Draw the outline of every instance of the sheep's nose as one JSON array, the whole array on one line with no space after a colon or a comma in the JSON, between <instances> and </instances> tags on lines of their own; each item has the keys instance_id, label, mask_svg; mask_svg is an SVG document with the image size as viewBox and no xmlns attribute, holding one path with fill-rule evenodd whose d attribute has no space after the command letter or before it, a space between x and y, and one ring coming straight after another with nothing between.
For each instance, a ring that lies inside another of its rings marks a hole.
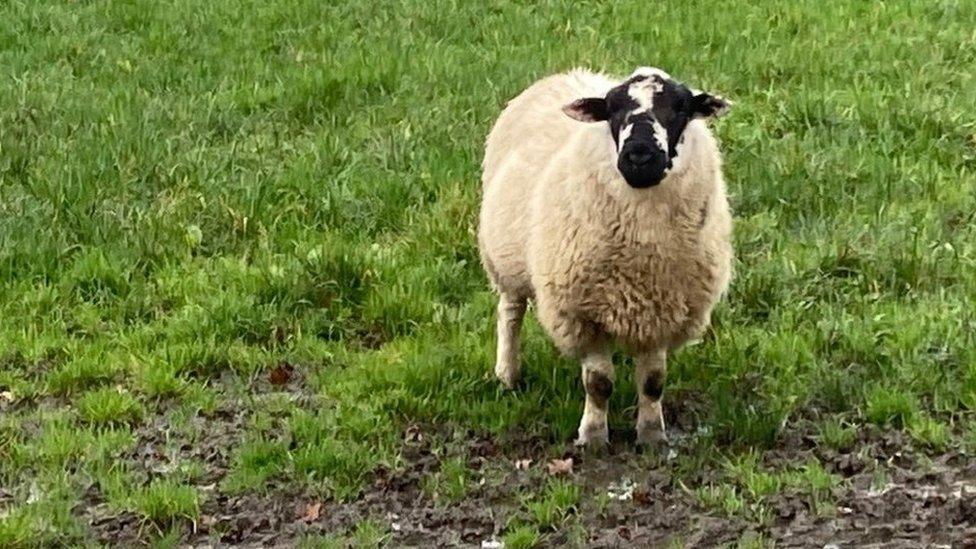
<instances>
[{"instance_id":1,"label":"sheep's nose","mask_svg":"<svg viewBox=\"0 0 976 549\"><path fill-rule=\"evenodd\" d=\"M648 150L639 149L637 150L632 150L626 153L627 160L635 166L641 166L650 162L654 155Z\"/></svg>"}]
</instances>

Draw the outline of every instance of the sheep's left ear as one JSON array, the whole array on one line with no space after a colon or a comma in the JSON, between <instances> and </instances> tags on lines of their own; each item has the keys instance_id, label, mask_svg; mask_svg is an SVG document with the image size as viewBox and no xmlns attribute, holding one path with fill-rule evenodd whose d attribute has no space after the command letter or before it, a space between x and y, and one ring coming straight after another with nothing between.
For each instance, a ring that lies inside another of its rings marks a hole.
<instances>
[{"instance_id":1,"label":"sheep's left ear","mask_svg":"<svg viewBox=\"0 0 976 549\"><path fill-rule=\"evenodd\" d=\"M591 97L578 99L569 104L563 106L562 110L568 116L576 120L583 122L595 122L609 120L609 112L605 98L599 97Z\"/></svg>"},{"instance_id":2,"label":"sheep's left ear","mask_svg":"<svg viewBox=\"0 0 976 549\"><path fill-rule=\"evenodd\" d=\"M731 109L731 102L719 96L701 92L696 92L692 98L690 107L693 117L698 118L716 118L724 115Z\"/></svg>"}]
</instances>

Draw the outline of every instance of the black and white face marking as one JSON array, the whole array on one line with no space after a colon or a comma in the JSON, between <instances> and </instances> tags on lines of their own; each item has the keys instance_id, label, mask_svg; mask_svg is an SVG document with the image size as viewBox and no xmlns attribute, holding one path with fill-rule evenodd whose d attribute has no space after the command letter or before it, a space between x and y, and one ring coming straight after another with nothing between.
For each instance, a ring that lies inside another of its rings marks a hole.
<instances>
[{"instance_id":1,"label":"black and white face marking","mask_svg":"<svg viewBox=\"0 0 976 549\"><path fill-rule=\"evenodd\" d=\"M586 122L605 121L609 123L618 156L617 166L627 183L634 188L645 188L659 184L672 169L678 156L678 147L687 124L694 119L720 116L729 109L728 102L719 97L692 90L674 80L665 72L655 68L643 67L634 72L626 81L610 90L604 98L582 98L564 107L564 112L572 118Z\"/></svg>"}]
</instances>

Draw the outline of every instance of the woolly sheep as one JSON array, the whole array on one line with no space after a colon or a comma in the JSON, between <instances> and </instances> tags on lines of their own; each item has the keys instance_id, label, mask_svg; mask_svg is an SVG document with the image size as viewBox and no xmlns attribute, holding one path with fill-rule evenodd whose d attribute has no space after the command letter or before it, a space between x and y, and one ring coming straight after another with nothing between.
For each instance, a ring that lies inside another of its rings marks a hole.
<instances>
[{"instance_id":1,"label":"woolly sheep","mask_svg":"<svg viewBox=\"0 0 976 549\"><path fill-rule=\"evenodd\" d=\"M657 68L641 67L623 82L581 68L540 80L507 104L488 136L483 166L483 193L478 235L482 263L500 297L498 305L496 376L510 389L520 377L519 333L528 298L535 302L538 320L562 352L580 357L586 398L576 444L608 443L607 405L613 386L612 348L615 344L635 355L638 410L636 427L638 444L666 440L661 404L668 352L699 335L709 322L711 310L728 286L731 274L731 220L716 142L704 121L725 113L730 105L721 97L691 90Z\"/></svg>"}]
</instances>

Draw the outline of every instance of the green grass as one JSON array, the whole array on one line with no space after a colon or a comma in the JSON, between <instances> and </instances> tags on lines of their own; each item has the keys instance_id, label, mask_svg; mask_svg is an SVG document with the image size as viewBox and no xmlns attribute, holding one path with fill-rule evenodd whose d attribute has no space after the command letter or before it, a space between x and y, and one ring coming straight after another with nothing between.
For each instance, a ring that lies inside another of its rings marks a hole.
<instances>
[{"instance_id":1,"label":"green grass","mask_svg":"<svg viewBox=\"0 0 976 549\"><path fill-rule=\"evenodd\" d=\"M126 392L112 388L104 388L95 390L82 394L75 403L81 418L89 423L97 425L108 425L122 423L131 423L139 420L143 414L141 404L133 396Z\"/></svg>"},{"instance_id":2,"label":"green grass","mask_svg":"<svg viewBox=\"0 0 976 549\"><path fill-rule=\"evenodd\" d=\"M78 509L91 478L106 480L117 503L135 498L145 516L192 516L187 494L144 494L139 465L125 460L142 428L175 409L216 426L229 408L246 417L218 489L237 494L266 492L281 483L345 500L355 499L375 468L399 466L403 426L413 422L500 434L518 430L556 442L572 436L583 403L576 364L560 357L531 317L524 334L525 386L517 392L503 392L491 376L494 300L481 271L474 236L483 138L506 100L542 75L581 64L624 74L641 64L655 64L697 87L724 94L735 102L734 112L717 124L736 221L737 277L714 317L713 336L671 357L668 395L692 395L714 452L731 463L778 443L783 430L811 421L827 445L845 448L866 423L903 430L931 452L971 443L976 391L976 72L976 4L957 0L728 2L719 11L695 2L349 2L216 0L74 2L7 0L0 8L0 380L19 404L0 413L0 482L14 497L0 507L0 546L70 545L94 542ZM768 489L760 475L710 488L723 508L746 507ZM615 425L632 421L619 414L635 397L624 370L613 400ZM280 387L267 384L268 373L283 361L295 366L295 381ZM32 479L59 486L44 503L27 503ZM308 400L265 411L266 394L303 394Z\"/></svg>"},{"instance_id":3,"label":"green grass","mask_svg":"<svg viewBox=\"0 0 976 549\"><path fill-rule=\"evenodd\" d=\"M774 516L770 504L770 497L786 493L795 494L805 499L812 510L821 515L829 515L834 512L832 490L841 485L842 478L825 470L822 464L814 459L802 464L797 464L776 470L762 465L760 456L755 453L745 453L724 462L720 481L697 487L692 492L702 506L728 516L738 516L745 517L757 523L764 524Z\"/></svg>"},{"instance_id":4,"label":"green grass","mask_svg":"<svg viewBox=\"0 0 976 549\"><path fill-rule=\"evenodd\" d=\"M422 481L423 491L430 497L442 504L449 504L463 499L469 490L471 481L470 474L463 459L457 458L451 458L442 462L439 472L429 474Z\"/></svg>"},{"instance_id":5,"label":"green grass","mask_svg":"<svg viewBox=\"0 0 976 549\"><path fill-rule=\"evenodd\" d=\"M504 547L514 549L531 549L539 545L541 540L538 532L535 527L528 525L522 525L513 528L508 531L503 538Z\"/></svg>"},{"instance_id":6,"label":"green grass","mask_svg":"<svg viewBox=\"0 0 976 549\"><path fill-rule=\"evenodd\" d=\"M523 505L529 520L536 528L542 531L557 530L570 515L580 498L581 490L579 486L569 481L553 479L546 484L539 494L533 494L525 498Z\"/></svg>"},{"instance_id":7,"label":"green grass","mask_svg":"<svg viewBox=\"0 0 976 549\"><path fill-rule=\"evenodd\" d=\"M198 517L200 506L199 495L194 487L181 485L172 481L154 481L149 485L133 494L131 506L142 516L149 520L159 523L165 523L181 518L193 520Z\"/></svg>"},{"instance_id":8,"label":"green grass","mask_svg":"<svg viewBox=\"0 0 976 549\"><path fill-rule=\"evenodd\" d=\"M846 451L851 449L855 444L857 437L857 430L855 426L847 424L841 418L824 421L820 427L819 441L825 445L839 451Z\"/></svg>"}]
</instances>

